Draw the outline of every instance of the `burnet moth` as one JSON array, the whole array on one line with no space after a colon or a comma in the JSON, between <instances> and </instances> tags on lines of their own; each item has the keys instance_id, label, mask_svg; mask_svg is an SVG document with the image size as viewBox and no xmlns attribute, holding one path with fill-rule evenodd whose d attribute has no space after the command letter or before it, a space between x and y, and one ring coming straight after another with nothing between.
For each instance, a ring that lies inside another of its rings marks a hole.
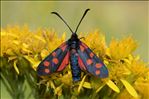
<instances>
[{"instance_id":1,"label":"burnet moth","mask_svg":"<svg viewBox=\"0 0 149 99\"><path fill-rule=\"evenodd\" d=\"M55 72L59 72L65 69L65 68L69 63L70 62L72 73L73 81L79 81L81 78L81 71L85 71L97 77L104 78L108 77L108 71L105 65L93 52L89 47L78 38L77 33L76 35L79 26L85 16L90 9L86 9L83 15L76 28L75 32L73 31L72 30L63 18L56 12L51 12L51 13L56 15L65 23L72 33L71 38L67 41L63 43L56 49L51 53L41 62L37 68L37 71L39 76L43 76L51 74Z\"/></svg>"}]
</instances>

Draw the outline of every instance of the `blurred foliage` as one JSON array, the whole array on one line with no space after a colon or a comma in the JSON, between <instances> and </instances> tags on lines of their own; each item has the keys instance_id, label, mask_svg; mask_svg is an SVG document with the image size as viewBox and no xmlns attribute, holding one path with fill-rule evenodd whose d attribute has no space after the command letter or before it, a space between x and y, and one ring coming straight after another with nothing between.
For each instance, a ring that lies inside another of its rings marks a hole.
<instances>
[{"instance_id":1,"label":"blurred foliage","mask_svg":"<svg viewBox=\"0 0 149 99\"><path fill-rule=\"evenodd\" d=\"M112 39L108 47L106 44L105 36L99 31L95 31L87 34L82 32L79 36L86 34L85 39L80 39L84 42L103 60L107 67L109 71L109 77L104 79L97 78L89 75L83 72L82 73L82 80L76 83L73 83L71 74L71 70L70 65L63 71L59 73L52 74L48 76L40 77L37 76L36 69L38 65L43 59L66 39L66 32L60 38L54 30L42 29L40 28L35 31L31 31L26 25L22 27L16 26L8 26L5 28L1 29L1 56L0 54L1 62L1 67L0 65L1 73L1 82L5 85L6 89L12 98L13 99L30 99L32 96L36 99L80 99L147 99L149 96L148 91L149 93L149 71L148 64L144 63L139 57L133 54L134 50L136 49L137 45L136 41L131 37L127 37L121 40ZM27 97L25 94L26 90L26 83L28 84L31 90L30 95L29 93Z\"/></svg>"}]
</instances>

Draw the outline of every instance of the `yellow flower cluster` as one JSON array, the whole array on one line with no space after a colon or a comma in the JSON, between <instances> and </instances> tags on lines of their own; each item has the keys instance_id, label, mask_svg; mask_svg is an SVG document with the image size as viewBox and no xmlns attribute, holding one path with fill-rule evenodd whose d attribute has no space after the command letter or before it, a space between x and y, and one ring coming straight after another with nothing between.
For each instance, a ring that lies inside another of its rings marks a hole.
<instances>
[{"instance_id":1,"label":"yellow flower cluster","mask_svg":"<svg viewBox=\"0 0 149 99\"><path fill-rule=\"evenodd\" d=\"M48 49L46 50L50 51L57 47L57 45L61 43L64 39L63 37L62 39L58 38L58 37L54 31L51 31L39 29L37 31L31 32L27 26L23 26L22 28L17 26L8 26L7 28L3 29L2 28L1 35L1 41L3 42L1 46L2 46L2 51L1 55L2 57L4 53L11 54L8 52L10 52L9 50L13 51L11 52L16 52L26 54L32 53L36 54L42 52L43 49Z\"/></svg>"},{"instance_id":2,"label":"yellow flower cluster","mask_svg":"<svg viewBox=\"0 0 149 99\"><path fill-rule=\"evenodd\" d=\"M136 42L131 38L133 37L127 37L129 38L125 38L120 41L118 41L114 39L110 42L109 49L112 60L113 59L117 60L128 57L128 55L132 53L136 48L137 46Z\"/></svg>"},{"instance_id":3,"label":"yellow flower cluster","mask_svg":"<svg viewBox=\"0 0 149 99\"><path fill-rule=\"evenodd\" d=\"M149 95L142 93L148 90L144 87L145 88L139 88L142 86L149 86L149 76L149 69L145 63L138 58L139 57L132 54L135 49L136 49L137 45L137 44L132 37L127 37L119 41L114 39L110 42L109 47L106 44L105 36L101 33L98 31L93 31L95 32L88 33L82 41L88 45L93 51L95 53L102 59L107 66L107 67L109 71L109 78L108 78L104 80L95 79L89 80L88 76L84 73L82 73L82 81L79 81L81 82L74 84L79 87L74 87L74 89L78 89L73 91L75 92L71 92L69 93L74 95L71 97L74 97L82 91L86 89L93 89L95 93L94 92L92 97L93 97L97 95L97 94L106 85L112 90L113 90L118 93L120 92L120 94L116 94L119 98L123 97L126 92L130 94L129 98L130 97L137 97L137 99L139 99L139 97L149 97ZM44 59L47 55L55 49L62 43L66 40L66 33L63 33L61 37L58 37L57 32L56 34L54 30L42 29L38 29L35 31L30 31L30 29L26 25L22 27L16 26L9 26L3 29L1 29L1 57L8 57L8 61L13 60L14 60L14 68L18 75L21 70L17 67L19 63L16 61L18 56L22 56L30 62L32 67L35 71L40 61ZM61 93L64 91L63 88L67 88L71 86L73 86L71 74L71 69L69 65L62 73L56 74L52 74L54 75L50 77L52 78L44 77L43 78L39 83L43 83L48 87L54 89L54 94L60 96L64 95ZM122 89L122 87L120 86L125 86L126 89ZM135 91L138 90L139 94ZM78 36L81 37L81 34ZM126 94L125 97L127 97Z\"/></svg>"}]
</instances>

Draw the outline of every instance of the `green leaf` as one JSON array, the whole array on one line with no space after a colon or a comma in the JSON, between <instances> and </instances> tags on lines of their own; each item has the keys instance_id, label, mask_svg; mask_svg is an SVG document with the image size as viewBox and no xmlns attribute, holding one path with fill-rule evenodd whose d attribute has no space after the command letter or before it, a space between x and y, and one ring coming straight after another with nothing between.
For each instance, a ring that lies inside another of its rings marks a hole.
<instances>
[{"instance_id":1,"label":"green leaf","mask_svg":"<svg viewBox=\"0 0 149 99\"><path fill-rule=\"evenodd\" d=\"M78 93L80 93L80 91L84 83L85 79L87 75L85 75L79 85L78 89Z\"/></svg>"},{"instance_id":2,"label":"green leaf","mask_svg":"<svg viewBox=\"0 0 149 99\"><path fill-rule=\"evenodd\" d=\"M55 91L56 88L53 82L54 81L50 81L51 89L52 87Z\"/></svg>"},{"instance_id":3,"label":"green leaf","mask_svg":"<svg viewBox=\"0 0 149 99\"><path fill-rule=\"evenodd\" d=\"M13 64L15 70L17 73L18 75L20 73L18 68L16 64L17 62L17 60L15 60L14 62L14 66Z\"/></svg>"},{"instance_id":4,"label":"green leaf","mask_svg":"<svg viewBox=\"0 0 149 99\"><path fill-rule=\"evenodd\" d=\"M84 82L83 87L90 89L92 88L90 83L88 82Z\"/></svg>"},{"instance_id":5,"label":"green leaf","mask_svg":"<svg viewBox=\"0 0 149 99\"><path fill-rule=\"evenodd\" d=\"M18 57L16 56L11 56L9 57L8 58L8 62L12 60L14 60Z\"/></svg>"},{"instance_id":6,"label":"green leaf","mask_svg":"<svg viewBox=\"0 0 149 99\"><path fill-rule=\"evenodd\" d=\"M112 89L112 90L118 93L120 92L119 88L115 85L113 81L109 80L105 83Z\"/></svg>"},{"instance_id":7,"label":"green leaf","mask_svg":"<svg viewBox=\"0 0 149 99\"><path fill-rule=\"evenodd\" d=\"M130 83L124 79L120 79L120 80L123 84L129 93L134 97L138 97L138 95L136 91Z\"/></svg>"},{"instance_id":8,"label":"green leaf","mask_svg":"<svg viewBox=\"0 0 149 99\"><path fill-rule=\"evenodd\" d=\"M37 61L33 58L26 55L24 56L26 60L27 59L32 65L32 66L34 69L37 68L38 64L39 66L40 61Z\"/></svg>"},{"instance_id":9,"label":"green leaf","mask_svg":"<svg viewBox=\"0 0 149 99\"><path fill-rule=\"evenodd\" d=\"M65 84L62 84L59 86L54 90L56 95L61 96L62 94L62 86Z\"/></svg>"},{"instance_id":10,"label":"green leaf","mask_svg":"<svg viewBox=\"0 0 149 99\"><path fill-rule=\"evenodd\" d=\"M97 94L105 85L106 84L102 84L96 91Z\"/></svg>"},{"instance_id":11,"label":"green leaf","mask_svg":"<svg viewBox=\"0 0 149 99\"><path fill-rule=\"evenodd\" d=\"M36 64L36 60L35 62L34 58L27 56L29 55L24 55L25 58L32 64Z\"/></svg>"}]
</instances>

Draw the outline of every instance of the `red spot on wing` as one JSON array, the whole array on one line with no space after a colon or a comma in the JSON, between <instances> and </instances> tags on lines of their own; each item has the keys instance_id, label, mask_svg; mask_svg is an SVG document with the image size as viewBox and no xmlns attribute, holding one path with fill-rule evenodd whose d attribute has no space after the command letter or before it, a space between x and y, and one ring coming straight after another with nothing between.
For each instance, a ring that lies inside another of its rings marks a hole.
<instances>
[{"instance_id":1,"label":"red spot on wing","mask_svg":"<svg viewBox=\"0 0 149 99\"><path fill-rule=\"evenodd\" d=\"M66 50L67 45L65 45L59 48L64 52L65 48Z\"/></svg>"},{"instance_id":2,"label":"red spot on wing","mask_svg":"<svg viewBox=\"0 0 149 99\"><path fill-rule=\"evenodd\" d=\"M80 49L83 53L85 49L84 47L80 45Z\"/></svg>"},{"instance_id":3,"label":"red spot on wing","mask_svg":"<svg viewBox=\"0 0 149 99\"><path fill-rule=\"evenodd\" d=\"M101 63L97 63L95 66L97 67L95 68L101 68L102 66L102 64Z\"/></svg>"},{"instance_id":4,"label":"red spot on wing","mask_svg":"<svg viewBox=\"0 0 149 99\"><path fill-rule=\"evenodd\" d=\"M97 75L101 74L100 73L100 70L96 70L95 73Z\"/></svg>"},{"instance_id":5,"label":"red spot on wing","mask_svg":"<svg viewBox=\"0 0 149 99\"><path fill-rule=\"evenodd\" d=\"M50 70L46 68L44 71L46 73L50 73Z\"/></svg>"},{"instance_id":6,"label":"red spot on wing","mask_svg":"<svg viewBox=\"0 0 149 99\"><path fill-rule=\"evenodd\" d=\"M43 65L44 63L44 66L48 67L50 64L50 62L46 61L44 61Z\"/></svg>"},{"instance_id":7,"label":"red spot on wing","mask_svg":"<svg viewBox=\"0 0 149 99\"><path fill-rule=\"evenodd\" d=\"M60 47L60 48L64 46L65 45L67 44L65 42L61 44Z\"/></svg>"},{"instance_id":8,"label":"red spot on wing","mask_svg":"<svg viewBox=\"0 0 149 99\"><path fill-rule=\"evenodd\" d=\"M92 51L90 54L91 59L92 58L93 58L94 55Z\"/></svg>"},{"instance_id":9,"label":"red spot on wing","mask_svg":"<svg viewBox=\"0 0 149 99\"><path fill-rule=\"evenodd\" d=\"M55 64L59 64L57 63L59 62L57 58L53 58L52 62Z\"/></svg>"},{"instance_id":10,"label":"red spot on wing","mask_svg":"<svg viewBox=\"0 0 149 99\"><path fill-rule=\"evenodd\" d=\"M83 62L79 56L78 58L78 63L80 67L82 70L86 70L86 68Z\"/></svg>"},{"instance_id":11,"label":"red spot on wing","mask_svg":"<svg viewBox=\"0 0 149 99\"><path fill-rule=\"evenodd\" d=\"M80 49L83 53L84 50L88 48L86 44L85 46L85 44L81 42L80 47Z\"/></svg>"},{"instance_id":12,"label":"red spot on wing","mask_svg":"<svg viewBox=\"0 0 149 99\"><path fill-rule=\"evenodd\" d=\"M54 58L56 56L56 52L53 52L52 55Z\"/></svg>"},{"instance_id":13,"label":"red spot on wing","mask_svg":"<svg viewBox=\"0 0 149 99\"><path fill-rule=\"evenodd\" d=\"M91 59L87 59L87 65L91 65L93 62Z\"/></svg>"},{"instance_id":14,"label":"red spot on wing","mask_svg":"<svg viewBox=\"0 0 149 99\"><path fill-rule=\"evenodd\" d=\"M86 49L89 47L83 43L80 44Z\"/></svg>"},{"instance_id":15,"label":"red spot on wing","mask_svg":"<svg viewBox=\"0 0 149 99\"><path fill-rule=\"evenodd\" d=\"M64 58L62 62L57 71L61 71L68 65L69 61L69 51Z\"/></svg>"},{"instance_id":16,"label":"red spot on wing","mask_svg":"<svg viewBox=\"0 0 149 99\"><path fill-rule=\"evenodd\" d=\"M67 46L66 43L67 42L65 42L61 44L59 48L63 51L65 50Z\"/></svg>"}]
</instances>

